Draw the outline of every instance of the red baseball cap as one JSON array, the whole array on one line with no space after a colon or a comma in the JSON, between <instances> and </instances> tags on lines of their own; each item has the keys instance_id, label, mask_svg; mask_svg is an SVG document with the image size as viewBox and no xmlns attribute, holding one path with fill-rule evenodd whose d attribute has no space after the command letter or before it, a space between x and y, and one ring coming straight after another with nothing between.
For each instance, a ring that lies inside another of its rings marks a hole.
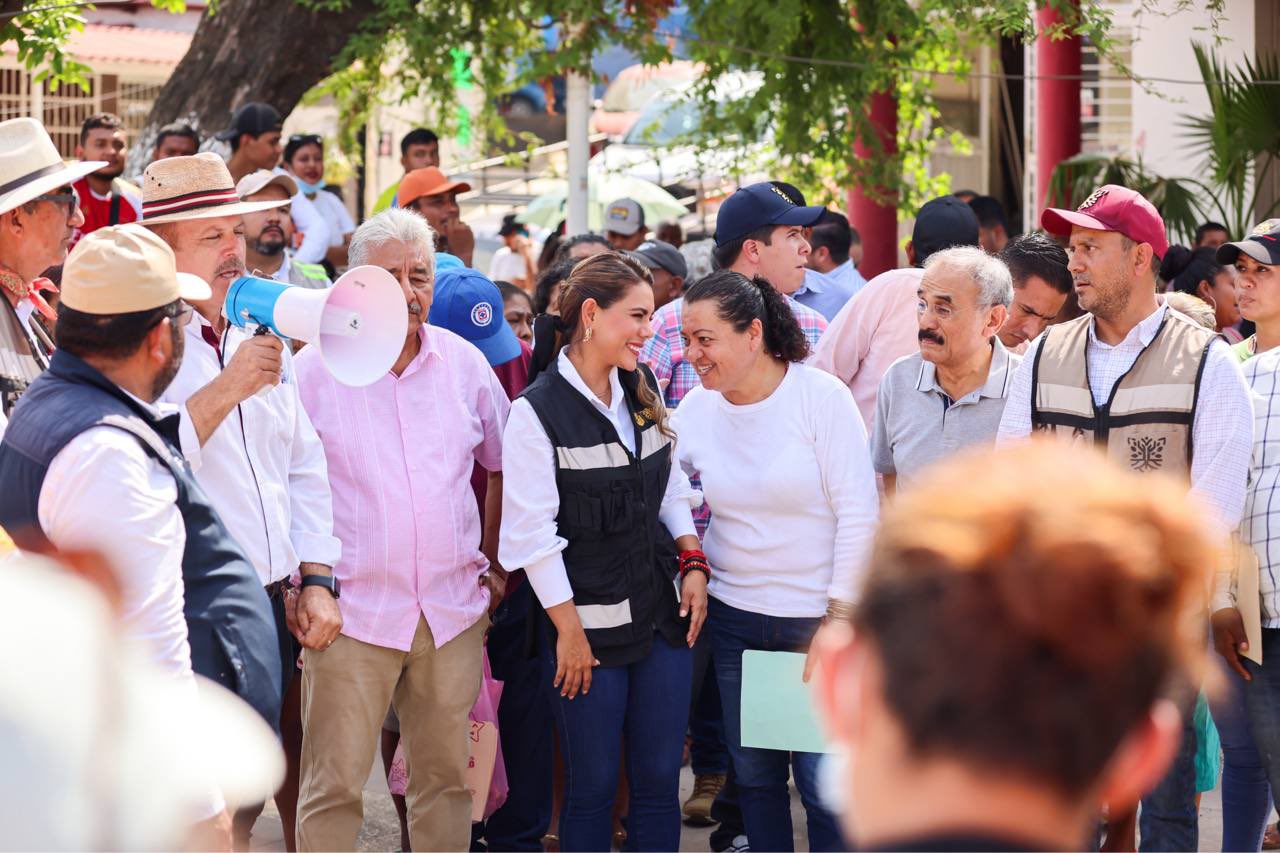
<instances>
[{"instance_id":1,"label":"red baseball cap","mask_svg":"<svg viewBox=\"0 0 1280 853\"><path fill-rule=\"evenodd\" d=\"M1045 209L1041 218L1041 225L1048 233L1059 236L1070 236L1072 226L1095 230L1118 232L1136 242L1151 244L1156 258L1162 258L1168 249L1165 226L1161 215L1149 201L1136 191L1117 185L1108 184L1098 188L1074 211L1052 208Z\"/></svg>"}]
</instances>

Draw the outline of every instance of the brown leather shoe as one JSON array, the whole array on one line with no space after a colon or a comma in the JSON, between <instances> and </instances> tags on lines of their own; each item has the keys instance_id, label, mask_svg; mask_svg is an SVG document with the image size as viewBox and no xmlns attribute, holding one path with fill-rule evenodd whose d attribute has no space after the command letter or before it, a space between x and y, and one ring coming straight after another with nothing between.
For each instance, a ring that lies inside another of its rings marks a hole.
<instances>
[{"instance_id":1,"label":"brown leather shoe","mask_svg":"<svg viewBox=\"0 0 1280 853\"><path fill-rule=\"evenodd\" d=\"M683 813L685 817L685 822L694 826L708 826L716 823L711 818L711 808L716 797L726 782L726 774L707 774L695 776L693 792L683 806Z\"/></svg>"}]
</instances>

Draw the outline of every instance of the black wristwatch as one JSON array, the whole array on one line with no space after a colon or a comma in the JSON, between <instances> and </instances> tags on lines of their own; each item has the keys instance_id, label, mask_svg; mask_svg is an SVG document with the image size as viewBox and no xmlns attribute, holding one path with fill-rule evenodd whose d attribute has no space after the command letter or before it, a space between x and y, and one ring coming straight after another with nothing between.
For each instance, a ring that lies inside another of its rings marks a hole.
<instances>
[{"instance_id":1,"label":"black wristwatch","mask_svg":"<svg viewBox=\"0 0 1280 853\"><path fill-rule=\"evenodd\" d=\"M341 586L340 582L336 577L320 575L306 575L301 578L300 588L304 588L310 586L321 586L328 590L334 599L340 598Z\"/></svg>"}]
</instances>

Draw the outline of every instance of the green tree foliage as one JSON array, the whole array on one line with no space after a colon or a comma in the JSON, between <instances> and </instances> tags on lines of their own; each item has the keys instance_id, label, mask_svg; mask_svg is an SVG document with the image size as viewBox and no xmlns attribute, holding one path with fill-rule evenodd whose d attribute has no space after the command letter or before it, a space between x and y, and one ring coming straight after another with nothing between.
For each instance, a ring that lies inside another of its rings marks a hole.
<instances>
[{"instance_id":1,"label":"green tree foliage","mask_svg":"<svg viewBox=\"0 0 1280 853\"><path fill-rule=\"evenodd\" d=\"M787 175L824 201L854 184L907 211L945 188L946 177L930 177L924 166L928 153L947 136L932 93L937 75L970 75L974 48L1002 37L1035 38L1034 5L1026 0L987 0L983 4L950 0L687 0L689 37L683 51L708 67L699 92L707 116L699 135L707 147L728 136L744 142L767 138ZM320 91L336 98L346 127L346 148L377 102L425 100L452 134L460 121L483 139L505 134L491 96L478 116L457 109L460 89L471 84L492 96L572 69L589 70L591 55L612 43L629 48L647 63L671 59L676 36L658 26L672 0L379 0L353 30ZM36 64L48 59L55 79L80 83L84 70L61 55L60 45L79 19L72 10L31 13L17 29L23 60ZM1044 0L1059 12L1061 21L1041 38L1085 37L1123 73L1125 69L1110 39L1111 11L1105 0ZM898 98L898 129L893 152L885 151L871 129L865 106L874 93L888 91ZM265 0L279 6L279 14L351 10L353 0ZM760 86L739 98L713 99L708 96L745 71L760 79ZM1214 29L1225 0L1177 0L1183 4L1203 4ZM235 14L236 6L264 0L221 0L208 14ZM546 28L556 26L559 47L545 50ZM853 144L861 138L871 147L868 157L856 156ZM152 0L162 8L181 9L183 0ZM461 75L459 56L470 58Z\"/></svg>"}]
</instances>

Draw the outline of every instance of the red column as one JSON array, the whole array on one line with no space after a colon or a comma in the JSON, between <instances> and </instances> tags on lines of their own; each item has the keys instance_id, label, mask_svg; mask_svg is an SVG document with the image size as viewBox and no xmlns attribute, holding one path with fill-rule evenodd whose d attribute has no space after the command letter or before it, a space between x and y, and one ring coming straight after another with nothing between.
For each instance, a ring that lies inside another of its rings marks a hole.
<instances>
[{"instance_id":1,"label":"red column","mask_svg":"<svg viewBox=\"0 0 1280 853\"><path fill-rule=\"evenodd\" d=\"M1062 19L1054 9L1047 5L1037 10L1036 21L1037 37L1035 43L1036 69L1035 98L1036 195L1034 199L1038 226L1039 210L1045 207L1051 173L1058 164L1081 151L1081 81L1081 41L1079 37L1051 40L1043 34L1052 25ZM1075 79L1053 79L1068 75Z\"/></svg>"},{"instance_id":2,"label":"red column","mask_svg":"<svg viewBox=\"0 0 1280 853\"><path fill-rule=\"evenodd\" d=\"M897 209L891 197L884 203L866 195L859 187L848 190L849 220L858 231L863 245L863 255L859 270L867 279L898 266L897 225ZM860 139L855 144L855 153L860 157L868 158L891 155L896 149L897 109L896 98L889 92L881 92L871 96L867 109L883 154L877 154L875 147Z\"/></svg>"}]
</instances>

